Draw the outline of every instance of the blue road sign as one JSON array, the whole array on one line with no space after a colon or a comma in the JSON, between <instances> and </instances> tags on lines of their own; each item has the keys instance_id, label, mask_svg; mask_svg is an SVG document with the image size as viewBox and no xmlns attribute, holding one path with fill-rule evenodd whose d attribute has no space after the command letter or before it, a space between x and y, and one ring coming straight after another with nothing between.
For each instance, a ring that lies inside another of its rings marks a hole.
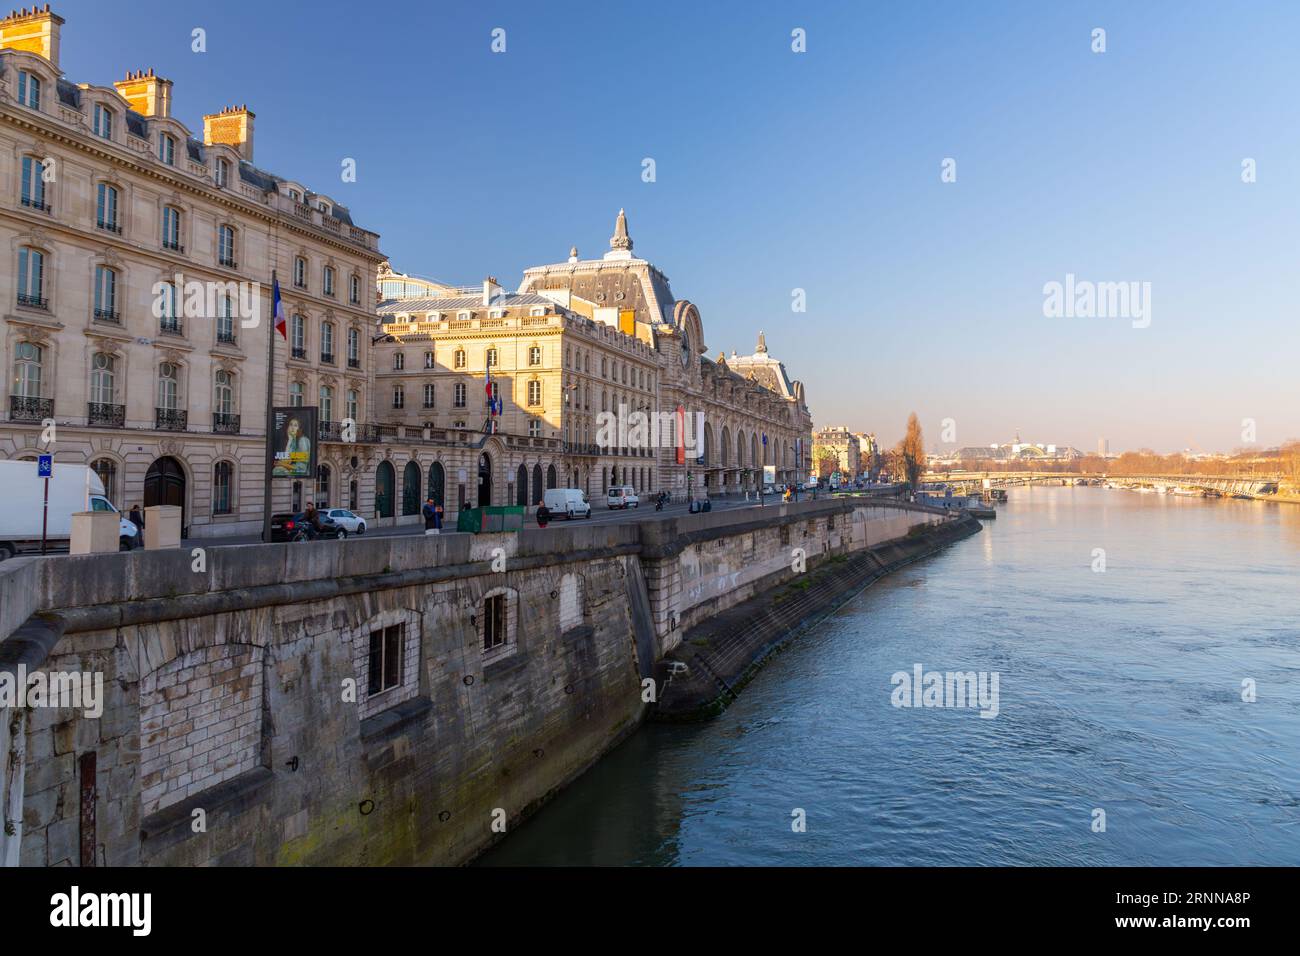
<instances>
[{"instance_id":1,"label":"blue road sign","mask_svg":"<svg viewBox=\"0 0 1300 956\"><path fill-rule=\"evenodd\" d=\"M38 478L48 478L52 476L52 455L46 455L38 456Z\"/></svg>"}]
</instances>

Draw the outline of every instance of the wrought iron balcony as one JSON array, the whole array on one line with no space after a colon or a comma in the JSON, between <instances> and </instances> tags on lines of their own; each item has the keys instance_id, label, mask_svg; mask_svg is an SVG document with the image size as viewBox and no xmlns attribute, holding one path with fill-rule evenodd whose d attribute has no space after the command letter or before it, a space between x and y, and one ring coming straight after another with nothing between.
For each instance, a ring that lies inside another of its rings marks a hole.
<instances>
[{"instance_id":1,"label":"wrought iron balcony","mask_svg":"<svg viewBox=\"0 0 1300 956\"><path fill-rule=\"evenodd\" d=\"M333 365L335 361L334 353L326 352L321 352L320 359L321 363L326 364Z\"/></svg>"},{"instance_id":2,"label":"wrought iron balcony","mask_svg":"<svg viewBox=\"0 0 1300 956\"><path fill-rule=\"evenodd\" d=\"M25 196L20 200L23 206L48 213L52 213L52 205L48 203L43 198L36 198Z\"/></svg>"},{"instance_id":3,"label":"wrought iron balcony","mask_svg":"<svg viewBox=\"0 0 1300 956\"><path fill-rule=\"evenodd\" d=\"M123 231L121 226L115 222L96 220L96 226L98 229L120 235Z\"/></svg>"},{"instance_id":4,"label":"wrought iron balcony","mask_svg":"<svg viewBox=\"0 0 1300 956\"><path fill-rule=\"evenodd\" d=\"M181 253L185 253L185 248L179 241L163 240L162 247L164 249Z\"/></svg>"},{"instance_id":5,"label":"wrought iron balcony","mask_svg":"<svg viewBox=\"0 0 1300 956\"><path fill-rule=\"evenodd\" d=\"M32 295L23 293L19 293L17 297L18 305L30 308L39 309L48 311L48 300L38 295Z\"/></svg>"},{"instance_id":6,"label":"wrought iron balcony","mask_svg":"<svg viewBox=\"0 0 1300 956\"><path fill-rule=\"evenodd\" d=\"M120 314L113 310L95 308L94 313L94 320L116 324L120 324Z\"/></svg>"},{"instance_id":7,"label":"wrought iron balcony","mask_svg":"<svg viewBox=\"0 0 1300 956\"><path fill-rule=\"evenodd\" d=\"M88 406L88 424L94 426L116 427L120 428L124 426L125 414L125 406L121 405L90 402Z\"/></svg>"},{"instance_id":8,"label":"wrought iron balcony","mask_svg":"<svg viewBox=\"0 0 1300 956\"><path fill-rule=\"evenodd\" d=\"M216 337L216 341L221 344L236 345L236 337L234 331L223 331L219 330Z\"/></svg>"},{"instance_id":9,"label":"wrought iron balcony","mask_svg":"<svg viewBox=\"0 0 1300 956\"><path fill-rule=\"evenodd\" d=\"M219 257L219 265L233 269L237 267L237 262L231 257L221 256L223 257Z\"/></svg>"},{"instance_id":10,"label":"wrought iron balcony","mask_svg":"<svg viewBox=\"0 0 1300 956\"><path fill-rule=\"evenodd\" d=\"M321 421L318 425L318 441L325 442L343 442L344 423L340 422ZM365 424L357 423L354 427L353 441L357 443L376 443L380 441L381 435L379 426L372 424Z\"/></svg>"},{"instance_id":11,"label":"wrought iron balcony","mask_svg":"<svg viewBox=\"0 0 1300 956\"><path fill-rule=\"evenodd\" d=\"M230 434L238 434L240 429L240 416L235 414L231 414L213 413L213 431L217 433Z\"/></svg>"},{"instance_id":12,"label":"wrought iron balcony","mask_svg":"<svg viewBox=\"0 0 1300 956\"><path fill-rule=\"evenodd\" d=\"M291 353L294 359L306 360L306 351L305 347L300 347L294 346Z\"/></svg>"},{"instance_id":13,"label":"wrought iron balcony","mask_svg":"<svg viewBox=\"0 0 1300 956\"><path fill-rule=\"evenodd\" d=\"M16 421L39 422L52 417L54 404L54 399L11 396L10 405L10 419Z\"/></svg>"},{"instance_id":14,"label":"wrought iron balcony","mask_svg":"<svg viewBox=\"0 0 1300 956\"><path fill-rule=\"evenodd\" d=\"M178 319L172 318L165 318L160 321L160 333L179 336L183 335L183 325Z\"/></svg>"},{"instance_id":15,"label":"wrought iron balcony","mask_svg":"<svg viewBox=\"0 0 1300 956\"><path fill-rule=\"evenodd\" d=\"M187 410L156 408L156 415L155 424L157 430L170 431L187 431Z\"/></svg>"},{"instance_id":16,"label":"wrought iron balcony","mask_svg":"<svg viewBox=\"0 0 1300 956\"><path fill-rule=\"evenodd\" d=\"M347 361L348 368L353 369L360 369L361 365L359 358L349 358Z\"/></svg>"}]
</instances>

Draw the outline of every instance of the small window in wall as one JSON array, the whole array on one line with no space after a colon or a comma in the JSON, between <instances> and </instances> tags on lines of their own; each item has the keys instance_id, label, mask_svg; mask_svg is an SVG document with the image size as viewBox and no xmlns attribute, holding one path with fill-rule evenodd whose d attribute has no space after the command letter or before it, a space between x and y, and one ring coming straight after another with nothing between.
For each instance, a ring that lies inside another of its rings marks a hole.
<instances>
[{"instance_id":1,"label":"small window in wall","mask_svg":"<svg viewBox=\"0 0 1300 956\"><path fill-rule=\"evenodd\" d=\"M402 663L405 629L406 624L402 623L370 631L369 644L369 669L367 695L373 696L400 686L402 682Z\"/></svg>"},{"instance_id":2,"label":"small window in wall","mask_svg":"<svg viewBox=\"0 0 1300 956\"><path fill-rule=\"evenodd\" d=\"M485 599L484 608L483 647L485 652L505 647L507 640L507 603L505 594L496 594Z\"/></svg>"}]
</instances>

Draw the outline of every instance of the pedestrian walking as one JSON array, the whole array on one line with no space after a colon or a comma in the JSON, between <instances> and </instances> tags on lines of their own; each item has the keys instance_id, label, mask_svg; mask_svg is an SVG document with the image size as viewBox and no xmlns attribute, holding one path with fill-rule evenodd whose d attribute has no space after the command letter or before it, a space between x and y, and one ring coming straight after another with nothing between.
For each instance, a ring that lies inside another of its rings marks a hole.
<instances>
[{"instance_id":1,"label":"pedestrian walking","mask_svg":"<svg viewBox=\"0 0 1300 956\"><path fill-rule=\"evenodd\" d=\"M535 515L539 528L545 528L550 520L551 514L550 509L543 503L538 507Z\"/></svg>"},{"instance_id":2,"label":"pedestrian walking","mask_svg":"<svg viewBox=\"0 0 1300 956\"><path fill-rule=\"evenodd\" d=\"M440 522L437 508L433 498L429 497L421 510L425 525L425 535L440 534Z\"/></svg>"}]
</instances>

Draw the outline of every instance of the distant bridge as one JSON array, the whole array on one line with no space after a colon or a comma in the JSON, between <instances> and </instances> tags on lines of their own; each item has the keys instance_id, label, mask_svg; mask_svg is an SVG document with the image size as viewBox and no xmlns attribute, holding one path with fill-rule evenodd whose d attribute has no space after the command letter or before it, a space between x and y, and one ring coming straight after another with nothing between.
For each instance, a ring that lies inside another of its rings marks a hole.
<instances>
[{"instance_id":1,"label":"distant bridge","mask_svg":"<svg viewBox=\"0 0 1300 956\"><path fill-rule=\"evenodd\" d=\"M1125 487L1177 488L1203 491L1210 490L1229 495L1237 494L1253 496L1277 494L1281 477L1276 475L1235 476L1179 475L1125 475L1030 472L980 472L955 470L947 473L926 473L921 480L925 482L942 482L973 491L982 487L985 480L989 481L991 487L1005 487L1019 485L1064 485L1109 483Z\"/></svg>"}]
</instances>

